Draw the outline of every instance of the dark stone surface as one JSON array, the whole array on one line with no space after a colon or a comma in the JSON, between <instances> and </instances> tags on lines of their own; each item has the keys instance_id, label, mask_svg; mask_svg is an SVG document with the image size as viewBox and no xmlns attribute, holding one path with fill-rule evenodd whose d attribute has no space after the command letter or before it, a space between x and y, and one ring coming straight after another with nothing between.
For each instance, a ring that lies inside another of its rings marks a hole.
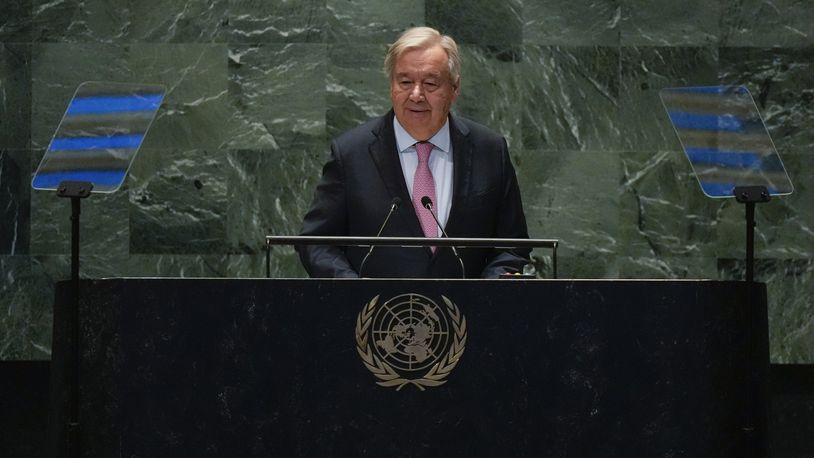
<instances>
[{"instance_id":1,"label":"dark stone surface","mask_svg":"<svg viewBox=\"0 0 814 458\"><path fill-rule=\"evenodd\" d=\"M3 414L0 418L0 427L5 433L0 436L0 448L6 457L33 457L44 456L43 450L46 434L46 414L48 407L48 388L50 376L50 361L2 361L0 365L0 403ZM794 365L772 364L770 368L771 406L769 425L771 456L778 458L808 458L814 456L814 399L814 365Z\"/></svg>"},{"instance_id":2,"label":"dark stone surface","mask_svg":"<svg viewBox=\"0 0 814 458\"><path fill-rule=\"evenodd\" d=\"M46 448L45 443L48 414L48 389L50 378L49 361L0 361L0 450L4 457L28 457L35 458L45 456Z\"/></svg>"},{"instance_id":3,"label":"dark stone surface","mask_svg":"<svg viewBox=\"0 0 814 458\"><path fill-rule=\"evenodd\" d=\"M81 310L82 366L80 371L82 442L86 456L479 456L765 456L768 350L764 286L758 285L752 293L742 283L699 281L382 281L117 279L83 282ZM421 293L440 303L442 294L458 305L466 320L467 337L464 354L444 385L421 391L410 385L398 390L380 387L359 356L354 337L358 316L366 303L381 293L381 302L404 292ZM64 386L68 346L65 331L67 282L58 287L53 387ZM65 392L55 388L55 413Z\"/></svg>"},{"instance_id":4,"label":"dark stone surface","mask_svg":"<svg viewBox=\"0 0 814 458\"><path fill-rule=\"evenodd\" d=\"M772 446L773 456L780 458L806 458L814 456L814 365L780 364L772 364L770 372L771 401L770 432L770 439Z\"/></svg>"},{"instance_id":5,"label":"dark stone surface","mask_svg":"<svg viewBox=\"0 0 814 458\"><path fill-rule=\"evenodd\" d=\"M0 43L0 149L25 150L30 149L31 133L31 46L23 43Z\"/></svg>"},{"instance_id":6,"label":"dark stone surface","mask_svg":"<svg viewBox=\"0 0 814 458\"><path fill-rule=\"evenodd\" d=\"M30 151L8 150L0 148L0 193L3 197L0 207L0 255L17 255L29 253L30 195Z\"/></svg>"},{"instance_id":7,"label":"dark stone surface","mask_svg":"<svg viewBox=\"0 0 814 458\"><path fill-rule=\"evenodd\" d=\"M32 41L31 40L32 0L7 0L3 2L3 8L0 8L0 42L7 43L24 43Z\"/></svg>"},{"instance_id":8,"label":"dark stone surface","mask_svg":"<svg viewBox=\"0 0 814 458\"><path fill-rule=\"evenodd\" d=\"M70 236L67 206L47 192L31 191L27 184L78 84L90 80L165 84L168 95L122 190L114 196L94 196L82 207L83 272L90 276L219 276L253 279L264 275L263 236L296 234L329 148L327 139L389 109L388 83L380 70L385 51L404 28L432 24L459 40L463 60L461 95L452 110L505 134L517 170L531 236L561 239L560 276L571 278L730 278L717 267L721 261L743 258L743 211L738 205L704 198L658 99L659 89L684 85L745 84L753 93L796 189L793 195L773 200L757 210L756 255L780 265L811 264L814 244L814 173L814 71L813 2L806 0L635 1L631 0L461 1L423 0L210 0L206 2L149 0L3 0L0 9L0 149L5 155L0 185L0 259L21 256L54 268L30 270L41 278L12 283L5 277L0 316L21 316L20 309L50 310L53 278L65 278ZM810 307L814 286L809 268L768 276L770 317L788 316L794 319L770 319L772 362L814 363L814 308ZM49 359L49 320L0 320L0 359ZM291 249L274 249L271 273L277 277L305 276ZM23 265L24 259L0 260L8 264Z\"/></svg>"}]
</instances>

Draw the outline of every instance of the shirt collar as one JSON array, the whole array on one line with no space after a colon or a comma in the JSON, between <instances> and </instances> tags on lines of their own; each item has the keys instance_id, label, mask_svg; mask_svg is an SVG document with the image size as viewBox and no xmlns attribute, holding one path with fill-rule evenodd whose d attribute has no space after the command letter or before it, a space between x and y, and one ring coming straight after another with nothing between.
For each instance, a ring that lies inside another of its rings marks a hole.
<instances>
[{"instance_id":1,"label":"shirt collar","mask_svg":"<svg viewBox=\"0 0 814 458\"><path fill-rule=\"evenodd\" d=\"M413 138L403 127L394 115L393 122L398 151L401 153L406 151L419 141ZM435 135L428 140L436 148L444 152L450 152L450 136L449 117L444 124Z\"/></svg>"}]
</instances>

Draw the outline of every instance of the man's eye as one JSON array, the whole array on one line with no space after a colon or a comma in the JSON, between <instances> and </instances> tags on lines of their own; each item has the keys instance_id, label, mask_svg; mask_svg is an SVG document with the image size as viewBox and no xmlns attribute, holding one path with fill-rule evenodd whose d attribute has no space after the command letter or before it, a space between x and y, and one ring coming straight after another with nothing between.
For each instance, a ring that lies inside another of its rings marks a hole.
<instances>
[{"instance_id":1,"label":"man's eye","mask_svg":"<svg viewBox=\"0 0 814 458\"><path fill-rule=\"evenodd\" d=\"M439 83L436 81L425 81L424 84L425 89L430 92L434 91L439 87Z\"/></svg>"},{"instance_id":2,"label":"man's eye","mask_svg":"<svg viewBox=\"0 0 814 458\"><path fill-rule=\"evenodd\" d=\"M411 86L412 84L412 82L408 80L400 80L398 84L402 87L405 88L407 88Z\"/></svg>"}]
</instances>

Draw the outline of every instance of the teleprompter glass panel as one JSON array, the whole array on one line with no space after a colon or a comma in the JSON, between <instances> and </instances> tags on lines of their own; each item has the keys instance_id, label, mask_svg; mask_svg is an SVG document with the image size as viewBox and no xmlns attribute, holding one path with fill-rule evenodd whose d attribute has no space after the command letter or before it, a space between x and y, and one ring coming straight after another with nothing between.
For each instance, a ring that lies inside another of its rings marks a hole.
<instances>
[{"instance_id":1,"label":"teleprompter glass panel","mask_svg":"<svg viewBox=\"0 0 814 458\"><path fill-rule=\"evenodd\" d=\"M659 94L672 124L702 189L707 196L715 198L735 197L733 191L736 186L765 186L770 195L786 195L792 193L793 186L765 126L751 94L745 86L712 86L706 87L663 88Z\"/></svg>"},{"instance_id":2,"label":"teleprompter glass panel","mask_svg":"<svg viewBox=\"0 0 814 458\"><path fill-rule=\"evenodd\" d=\"M84 82L77 89L49 145L32 181L32 188L44 190L56 190L61 181L84 181L94 183L93 192L107 193L116 191L122 184L164 97L165 87L157 85L102 82Z\"/></svg>"}]
</instances>

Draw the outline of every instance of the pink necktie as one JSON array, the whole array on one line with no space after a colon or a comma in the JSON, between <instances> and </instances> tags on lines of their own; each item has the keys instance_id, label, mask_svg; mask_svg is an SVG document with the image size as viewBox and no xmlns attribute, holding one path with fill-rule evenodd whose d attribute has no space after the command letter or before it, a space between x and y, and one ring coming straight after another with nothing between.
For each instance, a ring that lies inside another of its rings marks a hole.
<instances>
[{"instance_id":1,"label":"pink necktie","mask_svg":"<svg viewBox=\"0 0 814 458\"><path fill-rule=\"evenodd\" d=\"M427 196L432 200L433 208L436 208L436 193L434 180L428 164L429 158L433 148L433 144L426 142L418 142L415 145L418 156L418 165L416 169L414 177L412 199L415 210L421 224L425 236L434 238L438 236L438 228L432 214L422 205L421 201L422 197Z\"/></svg>"}]
</instances>

